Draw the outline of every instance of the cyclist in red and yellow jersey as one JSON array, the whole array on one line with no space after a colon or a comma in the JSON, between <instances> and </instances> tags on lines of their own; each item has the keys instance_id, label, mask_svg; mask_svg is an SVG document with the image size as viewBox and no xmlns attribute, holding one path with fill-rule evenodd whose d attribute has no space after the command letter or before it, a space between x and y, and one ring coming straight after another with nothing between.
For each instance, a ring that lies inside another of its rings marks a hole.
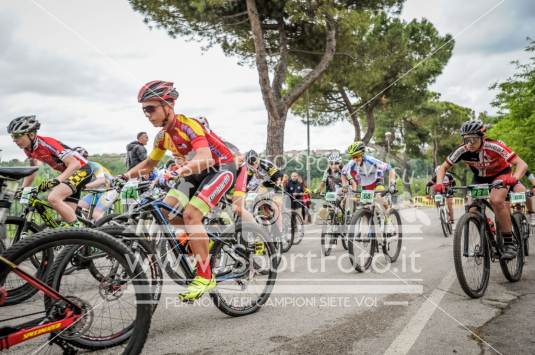
<instances>
[{"instance_id":1,"label":"cyclist in red and yellow jersey","mask_svg":"<svg viewBox=\"0 0 535 355\"><path fill-rule=\"evenodd\" d=\"M209 259L208 237L202 223L203 216L214 207L233 185L236 175L236 168L233 155L227 146L217 135L194 119L181 114L176 114L174 110L178 93L171 82L151 81L141 88L138 95L138 102L142 104L143 111L153 126L162 128L155 140L154 147L148 158L126 173L125 178L135 177L151 172L169 149L176 157L186 157L190 152L194 152L194 156L176 170L176 174L185 178L165 196L164 202L183 211L183 221L176 217L171 217L170 222L175 225L184 225L189 237L191 249L197 260L197 275L188 286L187 291L178 296L185 301L193 301L216 286L215 278L212 276Z\"/></svg>"}]
</instances>

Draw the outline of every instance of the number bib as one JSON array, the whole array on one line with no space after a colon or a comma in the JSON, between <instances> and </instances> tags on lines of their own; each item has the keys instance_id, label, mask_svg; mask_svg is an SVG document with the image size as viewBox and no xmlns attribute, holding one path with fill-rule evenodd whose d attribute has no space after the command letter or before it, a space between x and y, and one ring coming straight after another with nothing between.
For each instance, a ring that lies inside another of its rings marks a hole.
<instances>
[{"instance_id":1,"label":"number bib","mask_svg":"<svg viewBox=\"0 0 535 355\"><path fill-rule=\"evenodd\" d=\"M509 194L510 200L510 202L514 204L521 204L526 202L526 196L524 192L519 192L521 193L511 193Z\"/></svg>"},{"instance_id":2,"label":"number bib","mask_svg":"<svg viewBox=\"0 0 535 355\"><path fill-rule=\"evenodd\" d=\"M489 186L485 184L481 185L475 185L475 186L471 191L471 197L475 199L486 199L490 196Z\"/></svg>"},{"instance_id":3,"label":"number bib","mask_svg":"<svg viewBox=\"0 0 535 355\"><path fill-rule=\"evenodd\" d=\"M360 195L360 202L363 204L369 204L373 203L375 194L373 190L363 190Z\"/></svg>"},{"instance_id":4,"label":"number bib","mask_svg":"<svg viewBox=\"0 0 535 355\"><path fill-rule=\"evenodd\" d=\"M444 199L444 196L440 194L438 194L434 196L434 198L435 202L440 204L443 203Z\"/></svg>"},{"instance_id":5,"label":"number bib","mask_svg":"<svg viewBox=\"0 0 535 355\"><path fill-rule=\"evenodd\" d=\"M328 202L335 202L337 197L337 196L336 192L327 192L325 196L325 200Z\"/></svg>"}]
</instances>

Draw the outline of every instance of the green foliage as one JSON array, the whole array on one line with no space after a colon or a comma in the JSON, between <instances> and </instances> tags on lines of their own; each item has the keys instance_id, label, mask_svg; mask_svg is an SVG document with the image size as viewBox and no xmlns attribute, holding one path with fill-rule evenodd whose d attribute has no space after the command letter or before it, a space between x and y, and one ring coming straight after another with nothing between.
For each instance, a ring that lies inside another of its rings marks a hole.
<instances>
[{"instance_id":1,"label":"green foliage","mask_svg":"<svg viewBox=\"0 0 535 355\"><path fill-rule=\"evenodd\" d=\"M391 105L403 106L407 109L415 106L427 98L427 88L441 72L451 56L454 45L450 35L441 36L432 24L425 19L407 22L383 13L376 15L365 13L352 12L344 15L341 20L339 38L337 44L337 54L327 73L311 87L308 97L304 97L292 108L293 112L301 117L306 117L308 107L312 123L316 125L326 125L338 120L348 119L351 123L350 113L360 108L381 106L388 111ZM368 122L363 116L363 112L359 111L359 125L366 128ZM293 76L290 81L290 85L297 85L301 78Z\"/></svg>"},{"instance_id":2,"label":"green foliage","mask_svg":"<svg viewBox=\"0 0 535 355\"><path fill-rule=\"evenodd\" d=\"M489 132L489 136L493 138L502 140L516 152L520 157L526 161L531 168L535 167L535 57L532 56L529 62L525 64L517 62L512 62L516 67L516 73L504 82L495 84L492 88L500 90L492 104L500 110L500 115L493 120L496 122ZM535 52L535 41L531 40L525 50L530 53Z\"/></svg>"}]
</instances>

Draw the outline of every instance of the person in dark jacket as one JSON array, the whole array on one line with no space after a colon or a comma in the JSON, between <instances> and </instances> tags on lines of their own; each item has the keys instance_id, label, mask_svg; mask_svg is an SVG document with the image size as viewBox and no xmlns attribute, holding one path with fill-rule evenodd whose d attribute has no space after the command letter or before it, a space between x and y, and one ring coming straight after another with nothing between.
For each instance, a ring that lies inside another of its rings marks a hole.
<instances>
[{"instance_id":1,"label":"person in dark jacket","mask_svg":"<svg viewBox=\"0 0 535 355\"><path fill-rule=\"evenodd\" d=\"M126 161L128 169L130 169L137 165L143 161L147 158L147 151L144 145L147 145L149 139L146 132L141 132L137 134L137 140L132 142L127 145L127 161Z\"/></svg>"}]
</instances>

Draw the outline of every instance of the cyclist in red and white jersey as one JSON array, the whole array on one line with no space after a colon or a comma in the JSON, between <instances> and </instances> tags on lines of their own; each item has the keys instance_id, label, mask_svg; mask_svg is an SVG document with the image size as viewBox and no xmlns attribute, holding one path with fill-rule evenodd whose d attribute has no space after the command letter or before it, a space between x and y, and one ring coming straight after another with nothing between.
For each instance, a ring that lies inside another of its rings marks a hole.
<instances>
[{"instance_id":1,"label":"cyclist in red and white jersey","mask_svg":"<svg viewBox=\"0 0 535 355\"><path fill-rule=\"evenodd\" d=\"M211 130L205 127L197 120L175 112L175 102L178 97L178 93L171 82L159 81L151 81L143 86L138 93L138 100L146 117L156 127L162 127L156 138L153 149L148 158L127 172L123 178L127 179L149 174L163 157L166 151L170 150L175 157L184 157L184 163L174 173L184 178L178 186L170 190L164 200L165 203L183 211L183 220L177 217L171 217L170 222L174 225L183 225L188 233L190 247L197 260L196 276L188 286L186 292L179 294L180 300L193 301L217 285L210 269L208 236L203 226L202 219L220 200L232 186L236 177L236 167L233 154L223 141ZM193 152L193 156L188 157L189 152Z\"/></svg>"},{"instance_id":2,"label":"cyclist in red and white jersey","mask_svg":"<svg viewBox=\"0 0 535 355\"><path fill-rule=\"evenodd\" d=\"M13 140L24 152L29 159L32 166L37 166L41 161L60 173L57 177L49 180L45 180L38 186L41 192L51 190L48 196L48 202L57 211L64 221L70 225L78 225L75 209L82 190L92 177L92 168L87 164L87 160L78 153L56 139L37 135L40 125L35 115L18 117L11 121L7 129ZM31 185L37 173L23 179L22 187L27 187Z\"/></svg>"},{"instance_id":3,"label":"cyclist in red and white jersey","mask_svg":"<svg viewBox=\"0 0 535 355\"><path fill-rule=\"evenodd\" d=\"M518 182L526 172L528 168L527 164L502 142L490 139L485 136L485 128L482 120L468 120L462 126L460 132L464 143L448 156L446 160L439 168L437 172L437 181L442 181L448 169L457 162L462 161L470 167L474 174L473 184L490 184L499 180L509 189L492 189L490 196L490 202L493 208L504 241L504 252L502 258L511 259L515 257L517 252L512 235L512 227L509 208L507 208L506 200L510 188L515 192L526 191L525 187ZM441 182L434 185L435 192L445 193L445 186ZM515 172L511 170L515 165Z\"/></svg>"}]
</instances>

